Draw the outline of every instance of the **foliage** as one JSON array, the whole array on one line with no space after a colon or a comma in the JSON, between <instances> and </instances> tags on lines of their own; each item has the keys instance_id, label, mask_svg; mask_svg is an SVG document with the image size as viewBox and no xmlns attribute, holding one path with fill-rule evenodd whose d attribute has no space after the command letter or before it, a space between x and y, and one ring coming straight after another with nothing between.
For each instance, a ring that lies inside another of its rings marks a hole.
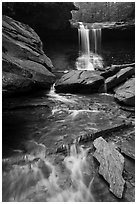
<instances>
[{"instance_id":1,"label":"foliage","mask_svg":"<svg viewBox=\"0 0 137 204\"><path fill-rule=\"evenodd\" d=\"M135 3L133 2L76 2L75 5L79 7L79 11L77 12L73 11L73 19L77 21L87 22L90 23L98 22L115 21L127 21L131 20L135 18Z\"/></svg>"}]
</instances>

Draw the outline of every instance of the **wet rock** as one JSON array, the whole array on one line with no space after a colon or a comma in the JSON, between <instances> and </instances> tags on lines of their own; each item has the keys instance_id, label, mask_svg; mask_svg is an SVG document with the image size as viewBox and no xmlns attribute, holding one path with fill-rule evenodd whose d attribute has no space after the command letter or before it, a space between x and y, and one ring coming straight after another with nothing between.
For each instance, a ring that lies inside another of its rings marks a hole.
<instances>
[{"instance_id":1,"label":"wet rock","mask_svg":"<svg viewBox=\"0 0 137 204\"><path fill-rule=\"evenodd\" d=\"M100 174L96 174L93 179L92 186L91 184L91 189L92 195L93 195L96 202L118 202L118 198L113 195L109 190L108 186L106 182L105 183L103 178L98 175Z\"/></svg>"},{"instance_id":2,"label":"wet rock","mask_svg":"<svg viewBox=\"0 0 137 204\"><path fill-rule=\"evenodd\" d=\"M119 131L123 129L124 129L128 128L132 126L132 123L131 122L117 121L117 123L116 124L112 124L110 127L106 127L102 128L99 130L95 131L92 133L82 135L77 138L78 143L92 141L101 136L101 137L105 138L107 137L107 133L108 134Z\"/></svg>"},{"instance_id":3,"label":"wet rock","mask_svg":"<svg viewBox=\"0 0 137 204\"><path fill-rule=\"evenodd\" d=\"M107 67L105 71L101 73L101 77L102 75L105 79L114 75L120 71L122 69L129 67L135 67L135 63L130 63L132 64L128 64L116 65L112 65L109 67Z\"/></svg>"},{"instance_id":4,"label":"wet rock","mask_svg":"<svg viewBox=\"0 0 137 204\"><path fill-rule=\"evenodd\" d=\"M132 67L126 67L128 68L121 69L118 73L113 76L106 79L105 81L106 87L107 85L107 90L113 89L115 87L121 83L122 83L128 78L133 77L131 76L135 74L135 69Z\"/></svg>"},{"instance_id":5,"label":"wet rock","mask_svg":"<svg viewBox=\"0 0 137 204\"><path fill-rule=\"evenodd\" d=\"M6 16L3 16L2 26L3 30L2 42L3 50L2 48L3 54L2 52L3 63L4 79L4 83L3 88L7 90L8 91L12 89L9 87L13 87L12 92L19 90L24 91L24 88L22 88L22 83L23 82L19 83L19 80L24 81L25 81L25 92L27 89L27 85L26 80L28 83L28 90L30 90L30 85L32 89L34 84L38 87L44 86L44 88L49 88L54 81L56 77L48 70L51 70L53 66L51 61L44 53L42 47L42 43L39 37L34 31L34 30L27 25L21 23L10 18ZM15 82L15 87L14 84L14 79L16 79ZM6 85L6 81L8 82L7 87ZM17 80L18 78L18 83L17 84ZM11 81L11 86L10 84Z\"/></svg>"},{"instance_id":6,"label":"wet rock","mask_svg":"<svg viewBox=\"0 0 137 204\"><path fill-rule=\"evenodd\" d=\"M101 137L94 141L94 145L96 149L94 156L99 162L100 163L99 172L110 185L110 190L116 197L121 198L122 198L124 187L125 181L122 176L122 174L124 166L124 157L117 151L113 145L109 144Z\"/></svg>"},{"instance_id":7,"label":"wet rock","mask_svg":"<svg viewBox=\"0 0 137 204\"><path fill-rule=\"evenodd\" d=\"M61 79L56 82L55 87L56 91L59 92L79 93L93 93L98 92L99 88L104 84L104 78L97 73L98 72L92 71L85 71L77 70L73 70L69 72L61 77Z\"/></svg>"},{"instance_id":8,"label":"wet rock","mask_svg":"<svg viewBox=\"0 0 137 204\"><path fill-rule=\"evenodd\" d=\"M120 145L121 153L122 153L129 157L133 159L135 159L135 139L133 136L132 138L128 138L127 140L122 141Z\"/></svg>"},{"instance_id":9,"label":"wet rock","mask_svg":"<svg viewBox=\"0 0 137 204\"><path fill-rule=\"evenodd\" d=\"M116 89L115 90L115 96L114 94L115 99L124 104L130 106L135 106L135 78L131 78L122 85L120 86Z\"/></svg>"}]
</instances>

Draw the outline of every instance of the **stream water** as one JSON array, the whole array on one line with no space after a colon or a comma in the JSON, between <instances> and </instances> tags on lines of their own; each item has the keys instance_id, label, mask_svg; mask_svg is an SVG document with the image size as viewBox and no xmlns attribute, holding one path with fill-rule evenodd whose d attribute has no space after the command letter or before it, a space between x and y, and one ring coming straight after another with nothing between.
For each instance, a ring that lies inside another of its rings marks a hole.
<instances>
[{"instance_id":1,"label":"stream water","mask_svg":"<svg viewBox=\"0 0 137 204\"><path fill-rule=\"evenodd\" d=\"M124 120L128 120L128 112L121 110L111 94L73 95L75 94L56 94L53 86L49 92L41 91L41 92L18 98L3 99L3 192L3 201L14 201L18 202L20 201L49 202L53 201L60 202L77 202L110 201L117 201L118 199L108 191L108 185L97 176L98 167L94 161L93 156L94 149L91 141L80 145L77 139L80 135L87 135L111 126L119 124ZM74 45L59 45L58 43L51 46L47 45L47 52L53 63L58 73L73 69L77 69L77 63L80 57L78 47ZM111 43L108 49L107 45L103 46L101 60L103 59L103 63L108 64L115 62L120 64L118 58L126 63L132 62L133 58L132 52L134 51L133 47L128 43L124 43L125 49L121 45L115 46ZM118 134L111 135L111 141L118 142L125 138L127 134L131 133L133 128L123 131ZM86 52L90 61L91 53L88 47L88 52ZM110 59L107 62L107 53ZM131 56L128 59L124 57L122 56ZM98 49L96 44L95 49Z\"/></svg>"}]
</instances>

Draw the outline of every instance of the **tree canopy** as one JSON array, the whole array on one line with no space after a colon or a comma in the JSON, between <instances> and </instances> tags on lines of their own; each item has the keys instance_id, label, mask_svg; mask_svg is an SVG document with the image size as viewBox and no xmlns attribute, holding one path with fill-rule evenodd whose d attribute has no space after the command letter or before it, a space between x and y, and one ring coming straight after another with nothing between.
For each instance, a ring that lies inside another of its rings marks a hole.
<instances>
[{"instance_id":1,"label":"tree canopy","mask_svg":"<svg viewBox=\"0 0 137 204\"><path fill-rule=\"evenodd\" d=\"M79 11L73 11L73 19L77 21L80 21L90 23L98 22L115 21L126 21L133 20L135 17L135 3L133 2L76 2L75 5L79 7Z\"/></svg>"}]
</instances>

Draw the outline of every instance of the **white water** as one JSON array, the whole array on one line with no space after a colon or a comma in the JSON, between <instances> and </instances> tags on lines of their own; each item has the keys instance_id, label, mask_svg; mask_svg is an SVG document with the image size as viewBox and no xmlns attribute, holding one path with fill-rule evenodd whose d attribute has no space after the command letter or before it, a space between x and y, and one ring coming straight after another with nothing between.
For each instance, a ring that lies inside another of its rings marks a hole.
<instances>
[{"instance_id":1,"label":"white water","mask_svg":"<svg viewBox=\"0 0 137 204\"><path fill-rule=\"evenodd\" d=\"M98 55L99 52L100 54L101 48L101 28L94 28L90 30L85 26L84 27L83 23L79 22L79 26L78 33L79 43L80 55L77 60L76 65L76 66L78 70L93 70L98 67L103 67L103 62L101 56Z\"/></svg>"},{"instance_id":2,"label":"white water","mask_svg":"<svg viewBox=\"0 0 137 204\"><path fill-rule=\"evenodd\" d=\"M47 95L49 98L49 100L58 101L65 103L76 103L76 99L68 99L65 94L64 96L59 94L55 92L55 85L54 83L51 87L51 88L48 94Z\"/></svg>"},{"instance_id":3,"label":"white water","mask_svg":"<svg viewBox=\"0 0 137 204\"><path fill-rule=\"evenodd\" d=\"M92 51L96 54L100 53L101 49L101 28L95 28L91 29L91 45L92 47L91 46Z\"/></svg>"},{"instance_id":4,"label":"white water","mask_svg":"<svg viewBox=\"0 0 137 204\"><path fill-rule=\"evenodd\" d=\"M9 175L3 174L4 181L7 177L6 184L3 188L6 188L2 197L11 202L20 202L27 201L34 202L39 201L46 202L90 202L94 201L94 199L91 192L91 188L93 179L90 175L90 172L87 160L87 155L88 149L84 150L83 148L73 144L68 151L68 156L64 158L63 165L64 163L64 167L68 173L67 178L69 177L70 185L64 188L60 185L60 181L63 174L62 173L57 166L54 165L52 161L48 158L41 154L41 150L39 147L39 154L41 157L35 161L33 160L35 159L32 148L30 145L31 153L28 155L24 156L24 158L28 163L20 166L15 164L8 174ZM90 180L87 185L86 183L85 176L89 176ZM41 147L41 145L35 143L35 147L34 152L37 148L37 145ZM32 141L28 144L33 144ZM42 147L42 153L43 151L43 145Z\"/></svg>"}]
</instances>

